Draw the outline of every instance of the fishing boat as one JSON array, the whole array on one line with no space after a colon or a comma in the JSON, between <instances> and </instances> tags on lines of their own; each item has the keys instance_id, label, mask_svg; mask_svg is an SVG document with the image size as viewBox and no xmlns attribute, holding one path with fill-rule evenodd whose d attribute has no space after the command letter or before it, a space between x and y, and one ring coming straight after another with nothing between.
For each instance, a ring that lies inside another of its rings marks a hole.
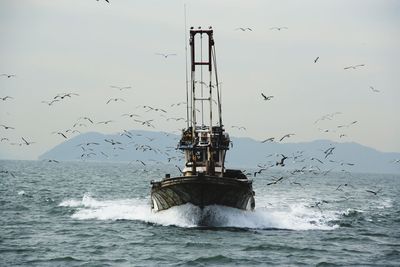
<instances>
[{"instance_id":1,"label":"fishing boat","mask_svg":"<svg viewBox=\"0 0 400 267\"><path fill-rule=\"evenodd\" d=\"M153 211L162 211L172 207L190 203L202 209L207 206L216 205L225 206L245 210L253 210L255 206L254 192L252 186L252 180L247 178L245 174L239 169L226 169L225 164L226 151L230 148L231 142L228 134L225 130L222 121L221 89L216 70L216 59L213 32L213 28L204 29L191 27L190 32L190 66L191 72L190 81L186 83L187 125L182 131L182 135L177 147L184 153L185 165L181 171L181 176L173 177L169 174L159 181L151 181L151 202ZM214 109L218 115L214 118Z\"/></svg>"}]
</instances>

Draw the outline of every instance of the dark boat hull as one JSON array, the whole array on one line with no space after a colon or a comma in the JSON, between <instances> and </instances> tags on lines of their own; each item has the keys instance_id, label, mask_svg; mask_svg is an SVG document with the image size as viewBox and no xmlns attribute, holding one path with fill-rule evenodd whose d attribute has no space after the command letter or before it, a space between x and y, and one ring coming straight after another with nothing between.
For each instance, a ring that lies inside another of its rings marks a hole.
<instances>
[{"instance_id":1,"label":"dark boat hull","mask_svg":"<svg viewBox=\"0 0 400 267\"><path fill-rule=\"evenodd\" d=\"M168 209L172 207L190 203L201 208L211 205L221 205L246 210L251 210L255 208L254 192L252 189L252 181L247 179L242 179L227 177L221 177L205 175L188 176L169 178L164 179L158 182L152 182L151 197L153 210L158 211Z\"/></svg>"}]
</instances>

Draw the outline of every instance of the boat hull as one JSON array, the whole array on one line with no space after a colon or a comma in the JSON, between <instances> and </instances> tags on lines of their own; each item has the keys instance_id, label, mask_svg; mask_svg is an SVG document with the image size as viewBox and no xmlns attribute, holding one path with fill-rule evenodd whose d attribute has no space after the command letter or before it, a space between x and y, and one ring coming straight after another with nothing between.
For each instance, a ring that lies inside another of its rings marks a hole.
<instances>
[{"instance_id":1,"label":"boat hull","mask_svg":"<svg viewBox=\"0 0 400 267\"><path fill-rule=\"evenodd\" d=\"M253 210L255 206L254 193L252 189L252 181L247 179L242 179L227 177L222 177L206 175L194 175L192 176L187 176L168 178L158 182L152 182L151 194L152 208L156 211L165 210L172 207L190 203L201 208L211 205L221 205L246 210Z\"/></svg>"}]
</instances>

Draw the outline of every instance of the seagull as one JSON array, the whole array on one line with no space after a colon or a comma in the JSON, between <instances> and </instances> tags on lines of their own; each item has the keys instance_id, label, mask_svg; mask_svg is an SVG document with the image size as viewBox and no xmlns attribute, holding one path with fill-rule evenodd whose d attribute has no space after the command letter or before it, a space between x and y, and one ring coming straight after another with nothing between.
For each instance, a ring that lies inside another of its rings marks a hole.
<instances>
[{"instance_id":1,"label":"seagull","mask_svg":"<svg viewBox=\"0 0 400 267\"><path fill-rule=\"evenodd\" d=\"M273 182L267 183L267 186L274 184L276 184L284 178L283 176L279 177L280 178L273 177L276 178Z\"/></svg>"},{"instance_id":2,"label":"seagull","mask_svg":"<svg viewBox=\"0 0 400 267\"><path fill-rule=\"evenodd\" d=\"M12 99L14 98L10 96L6 96L4 97L0 97L1 100L6 101L8 99Z\"/></svg>"},{"instance_id":3,"label":"seagull","mask_svg":"<svg viewBox=\"0 0 400 267\"><path fill-rule=\"evenodd\" d=\"M0 74L0 76L4 76L8 78L14 77L17 75L13 74Z\"/></svg>"},{"instance_id":4,"label":"seagull","mask_svg":"<svg viewBox=\"0 0 400 267\"><path fill-rule=\"evenodd\" d=\"M7 141L9 141L9 139L5 137L4 137L0 139L0 142Z\"/></svg>"},{"instance_id":5,"label":"seagull","mask_svg":"<svg viewBox=\"0 0 400 267\"><path fill-rule=\"evenodd\" d=\"M134 117L140 117L140 115L135 114L131 113L133 114L123 114L120 116L127 116L131 118Z\"/></svg>"},{"instance_id":6,"label":"seagull","mask_svg":"<svg viewBox=\"0 0 400 267\"><path fill-rule=\"evenodd\" d=\"M57 134L63 136L66 140L68 138L64 133L60 132L53 132L53 134Z\"/></svg>"},{"instance_id":7,"label":"seagull","mask_svg":"<svg viewBox=\"0 0 400 267\"><path fill-rule=\"evenodd\" d=\"M274 96L266 96L265 94L261 93L261 94L263 98L263 99L267 101L267 100L271 100Z\"/></svg>"},{"instance_id":8,"label":"seagull","mask_svg":"<svg viewBox=\"0 0 400 267\"><path fill-rule=\"evenodd\" d=\"M266 139L262 141L260 142L262 143L269 142L273 142L275 138L276 137L271 137Z\"/></svg>"},{"instance_id":9,"label":"seagull","mask_svg":"<svg viewBox=\"0 0 400 267\"><path fill-rule=\"evenodd\" d=\"M108 3L109 3L109 0L104 0ZM98 1L100 0L95 0Z\"/></svg>"},{"instance_id":10,"label":"seagull","mask_svg":"<svg viewBox=\"0 0 400 267\"><path fill-rule=\"evenodd\" d=\"M284 162L288 157L282 154L281 153L282 158L278 163L277 161L275 165L278 166L279 165L283 167L285 166Z\"/></svg>"},{"instance_id":11,"label":"seagull","mask_svg":"<svg viewBox=\"0 0 400 267\"><path fill-rule=\"evenodd\" d=\"M91 123L93 124L93 121L88 117L81 117L78 119L82 119L87 120Z\"/></svg>"},{"instance_id":12,"label":"seagull","mask_svg":"<svg viewBox=\"0 0 400 267\"><path fill-rule=\"evenodd\" d=\"M172 53L167 54L163 53L156 53L154 54L162 56L166 59L170 56L175 56L178 54Z\"/></svg>"},{"instance_id":13,"label":"seagull","mask_svg":"<svg viewBox=\"0 0 400 267\"><path fill-rule=\"evenodd\" d=\"M252 29L248 27L244 28L242 27L238 27L240 28L236 28L235 30L248 31L252 31Z\"/></svg>"},{"instance_id":14,"label":"seagull","mask_svg":"<svg viewBox=\"0 0 400 267\"><path fill-rule=\"evenodd\" d=\"M51 101L41 101L41 103L44 103L48 105L49 106L50 106L54 103L60 101L57 99L55 99Z\"/></svg>"},{"instance_id":15,"label":"seagull","mask_svg":"<svg viewBox=\"0 0 400 267\"><path fill-rule=\"evenodd\" d=\"M321 163L322 165L323 163L323 162L317 158L313 157L309 160L315 160Z\"/></svg>"},{"instance_id":16,"label":"seagull","mask_svg":"<svg viewBox=\"0 0 400 267\"><path fill-rule=\"evenodd\" d=\"M112 101L117 102L117 101L121 101L126 102L124 99L120 98L112 98L110 99L105 103L108 104Z\"/></svg>"},{"instance_id":17,"label":"seagull","mask_svg":"<svg viewBox=\"0 0 400 267\"><path fill-rule=\"evenodd\" d=\"M370 88L372 91L377 93L381 91L376 89L372 86L370 86Z\"/></svg>"},{"instance_id":18,"label":"seagull","mask_svg":"<svg viewBox=\"0 0 400 267\"><path fill-rule=\"evenodd\" d=\"M0 126L5 127L3 128L7 130L10 129L14 129L16 128L12 127L1 124Z\"/></svg>"},{"instance_id":19,"label":"seagull","mask_svg":"<svg viewBox=\"0 0 400 267\"><path fill-rule=\"evenodd\" d=\"M131 86L127 86L123 87L111 85L110 87L113 88L121 90L120 91L128 89L129 89L133 88Z\"/></svg>"},{"instance_id":20,"label":"seagull","mask_svg":"<svg viewBox=\"0 0 400 267\"><path fill-rule=\"evenodd\" d=\"M324 151L325 156L325 160L329 155L333 154L333 149L334 151L335 147L331 147L327 149Z\"/></svg>"},{"instance_id":21,"label":"seagull","mask_svg":"<svg viewBox=\"0 0 400 267\"><path fill-rule=\"evenodd\" d=\"M109 121L101 121L96 123L99 124L103 124L107 125L109 123L114 122L111 120L107 120Z\"/></svg>"},{"instance_id":22,"label":"seagull","mask_svg":"<svg viewBox=\"0 0 400 267\"><path fill-rule=\"evenodd\" d=\"M381 192L382 188L378 190L378 191L366 190L365 191L373 194L376 195L380 192Z\"/></svg>"},{"instance_id":23,"label":"seagull","mask_svg":"<svg viewBox=\"0 0 400 267\"><path fill-rule=\"evenodd\" d=\"M283 139L291 137L291 136L296 134L292 133L291 134L287 134L282 137L279 141L282 141Z\"/></svg>"},{"instance_id":24,"label":"seagull","mask_svg":"<svg viewBox=\"0 0 400 267\"><path fill-rule=\"evenodd\" d=\"M283 29L288 29L288 27L271 27L270 30L274 30L275 29L279 31Z\"/></svg>"},{"instance_id":25,"label":"seagull","mask_svg":"<svg viewBox=\"0 0 400 267\"><path fill-rule=\"evenodd\" d=\"M233 125L232 127L231 125L231 128L235 128L239 130L246 130L246 127L241 126L237 126Z\"/></svg>"},{"instance_id":26,"label":"seagull","mask_svg":"<svg viewBox=\"0 0 400 267\"><path fill-rule=\"evenodd\" d=\"M73 93L62 93L64 94L59 94L53 98L55 99L59 98L64 99L66 97L72 98L71 97L73 96L71 95L79 96L79 94Z\"/></svg>"},{"instance_id":27,"label":"seagull","mask_svg":"<svg viewBox=\"0 0 400 267\"><path fill-rule=\"evenodd\" d=\"M355 69L359 67L365 66L365 64L357 64L359 65L355 65L344 67L344 70L351 69Z\"/></svg>"},{"instance_id":28,"label":"seagull","mask_svg":"<svg viewBox=\"0 0 400 267\"><path fill-rule=\"evenodd\" d=\"M24 141L26 145L29 145L34 143L36 142L29 142L23 137L21 137L23 141Z\"/></svg>"},{"instance_id":29,"label":"seagull","mask_svg":"<svg viewBox=\"0 0 400 267\"><path fill-rule=\"evenodd\" d=\"M45 160L44 161L51 163L49 162L59 163L59 161L52 159L47 159Z\"/></svg>"},{"instance_id":30,"label":"seagull","mask_svg":"<svg viewBox=\"0 0 400 267\"><path fill-rule=\"evenodd\" d=\"M318 63L317 62L319 58L319 56L315 58L314 63Z\"/></svg>"},{"instance_id":31,"label":"seagull","mask_svg":"<svg viewBox=\"0 0 400 267\"><path fill-rule=\"evenodd\" d=\"M105 142L111 143L111 145L122 144L121 142L115 141L112 139L104 139Z\"/></svg>"}]
</instances>

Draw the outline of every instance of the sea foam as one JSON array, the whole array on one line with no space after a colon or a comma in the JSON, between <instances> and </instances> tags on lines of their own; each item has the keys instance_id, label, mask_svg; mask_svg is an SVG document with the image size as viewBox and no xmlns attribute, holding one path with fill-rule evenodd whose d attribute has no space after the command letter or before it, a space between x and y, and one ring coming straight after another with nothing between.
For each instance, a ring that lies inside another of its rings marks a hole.
<instances>
[{"instance_id":1,"label":"sea foam","mask_svg":"<svg viewBox=\"0 0 400 267\"><path fill-rule=\"evenodd\" d=\"M148 199L128 199L106 200L99 200L86 193L81 200L73 199L64 200L59 206L76 208L75 212L71 215L73 219L84 220L133 220L162 225L167 226L172 225L180 227L196 227L200 226L223 227L232 227L254 229L279 229L302 230L328 230L335 229L338 225L332 225L328 222L338 219L337 212L324 212L314 209L308 208L306 204L298 203L287 206L283 208L277 207L263 207L257 208L253 211L245 211L227 207L217 206L207 206L203 210L191 204L187 204L171 208L167 210L158 212L152 212Z\"/></svg>"}]
</instances>

